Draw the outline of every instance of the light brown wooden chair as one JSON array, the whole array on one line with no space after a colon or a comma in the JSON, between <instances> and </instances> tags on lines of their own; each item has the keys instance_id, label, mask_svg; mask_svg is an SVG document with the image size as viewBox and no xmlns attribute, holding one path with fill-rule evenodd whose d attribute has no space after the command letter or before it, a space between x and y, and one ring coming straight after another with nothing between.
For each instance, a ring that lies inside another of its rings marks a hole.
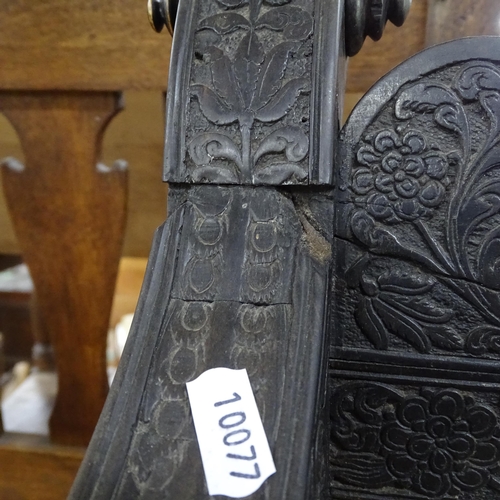
<instances>
[{"instance_id":1,"label":"light brown wooden chair","mask_svg":"<svg viewBox=\"0 0 500 500\"><path fill-rule=\"evenodd\" d=\"M159 105L166 86L170 37L156 35L149 27L145 5L131 0L95 3L55 0L36 2L20 1L13 2L0 1L0 112L9 120L19 139L25 161L5 160L2 170L3 189L18 247L30 269L36 290L35 339L41 345L51 343L54 349L59 380L58 395L50 421L50 440L36 436L4 434L0 439L0 498L64 498L76 472L83 450L91 436L108 391L106 367L106 339L115 283L124 237L128 197L126 164L118 161L108 168L101 162L101 149L104 132L114 116L122 107L122 92L127 90L157 92ZM156 184L160 185L161 147L157 146Z\"/></svg>"}]
</instances>

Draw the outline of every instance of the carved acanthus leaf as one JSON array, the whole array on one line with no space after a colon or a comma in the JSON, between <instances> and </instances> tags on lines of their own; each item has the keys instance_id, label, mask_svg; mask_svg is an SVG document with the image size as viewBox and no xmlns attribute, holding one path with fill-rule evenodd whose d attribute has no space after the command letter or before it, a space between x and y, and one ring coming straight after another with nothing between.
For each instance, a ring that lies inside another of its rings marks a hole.
<instances>
[{"instance_id":1,"label":"carved acanthus leaf","mask_svg":"<svg viewBox=\"0 0 500 500\"><path fill-rule=\"evenodd\" d=\"M203 113L207 119L216 124L223 125L235 122L238 118L238 114L221 99L215 92L205 85L197 84L191 86L191 91L197 98Z\"/></svg>"},{"instance_id":2,"label":"carved acanthus leaf","mask_svg":"<svg viewBox=\"0 0 500 500\"><path fill-rule=\"evenodd\" d=\"M214 158L222 158L231 160L239 166L241 166L241 157L238 149L231 138L222 134L212 133L206 133L196 136L189 145L190 156L197 165L209 165Z\"/></svg>"},{"instance_id":3,"label":"carved acanthus leaf","mask_svg":"<svg viewBox=\"0 0 500 500\"><path fill-rule=\"evenodd\" d=\"M263 156L270 153L279 153L284 151L287 159L291 162L298 162L305 158L308 152L309 142L307 137L303 131L297 126L288 126L277 130L265 138L260 144L254 156L255 164Z\"/></svg>"},{"instance_id":4,"label":"carved acanthus leaf","mask_svg":"<svg viewBox=\"0 0 500 500\"><path fill-rule=\"evenodd\" d=\"M259 109L256 113L256 119L257 119L263 122L271 122L279 120L285 115L295 102L296 99L300 93L309 91L309 81L305 78L298 78L289 81L277 92L272 100L266 105Z\"/></svg>"}]
</instances>

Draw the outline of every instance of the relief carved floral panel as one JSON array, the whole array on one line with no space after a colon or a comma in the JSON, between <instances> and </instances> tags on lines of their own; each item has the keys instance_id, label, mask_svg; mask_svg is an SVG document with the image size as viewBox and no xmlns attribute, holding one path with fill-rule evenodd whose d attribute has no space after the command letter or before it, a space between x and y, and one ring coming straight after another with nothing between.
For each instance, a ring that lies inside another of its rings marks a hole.
<instances>
[{"instance_id":1,"label":"relief carved floral panel","mask_svg":"<svg viewBox=\"0 0 500 500\"><path fill-rule=\"evenodd\" d=\"M295 181L302 182L307 180L308 171L305 161L309 153L308 124L308 101L298 102L299 96L310 93L310 79L311 39L313 28L312 13L288 0L217 0L219 10L202 19L197 28L196 36L194 74L191 86L193 121L193 132L188 142L188 164L191 178L196 181L234 183L265 183L278 184ZM289 120L283 119L292 111L296 114ZM297 124L297 116L305 125L306 129Z\"/></svg>"},{"instance_id":2,"label":"relief carved floral panel","mask_svg":"<svg viewBox=\"0 0 500 500\"><path fill-rule=\"evenodd\" d=\"M498 356L500 352L500 72L495 66L484 62L474 62L442 70L419 81L405 85L365 132L354 154L352 167L344 173L349 208L340 211L340 234L360 249L358 258L350 262L345 277L348 289L357 290L358 298L353 311L356 323L367 341L377 350L390 349L392 340L423 353L440 350L471 356Z\"/></svg>"}]
</instances>

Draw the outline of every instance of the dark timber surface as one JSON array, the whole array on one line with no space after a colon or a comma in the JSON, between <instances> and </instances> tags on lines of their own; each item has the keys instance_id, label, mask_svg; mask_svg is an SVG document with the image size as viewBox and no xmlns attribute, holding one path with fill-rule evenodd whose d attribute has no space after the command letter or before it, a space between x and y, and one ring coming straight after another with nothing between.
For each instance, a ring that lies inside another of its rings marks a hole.
<instances>
[{"instance_id":1,"label":"dark timber surface","mask_svg":"<svg viewBox=\"0 0 500 500\"><path fill-rule=\"evenodd\" d=\"M328 498L327 332L326 328L333 231L332 169L338 152L339 110L337 95L341 96L345 59L342 54L343 3L320 0L256 1L185 0L180 3L173 46L168 98L164 180L169 182L169 217L156 234L138 309L117 377L70 498L84 500L163 499L209 499L185 385L208 369L220 366L247 370L278 471L250 499L295 500Z\"/></svg>"},{"instance_id":2,"label":"dark timber surface","mask_svg":"<svg viewBox=\"0 0 500 500\"><path fill-rule=\"evenodd\" d=\"M165 178L170 184L169 217L156 234L138 309L118 373L70 498L74 500L204 500L208 496L185 385L211 367L247 368L278 471L249 500L402 499L500 499L500 39L492 38L467 39L437 46L410 59L376 84L358 105L339 135L338 119L344 64L342 35L343 3L323 0L185 0L180 3L175 32L167 111Z\"/></svg>"}]
</instances>

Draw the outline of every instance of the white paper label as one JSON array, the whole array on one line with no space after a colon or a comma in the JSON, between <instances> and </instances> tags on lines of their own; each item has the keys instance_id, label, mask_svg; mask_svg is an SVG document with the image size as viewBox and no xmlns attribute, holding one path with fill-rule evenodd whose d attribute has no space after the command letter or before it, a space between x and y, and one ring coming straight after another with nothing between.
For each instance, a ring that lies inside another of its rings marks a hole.
<instances>
[{"instance_id":1,"label":"white paper label","mask_svg":"<svg viewBox=\"0 0 500 500\"><path fill-rule=\"evenodd\" d=\"M267 478L276 472L274 463L246 370L234 370L226 368L214 368L205 372L193 381L186 384L208 489L210 495L223 495L233 498L245 497L257 491Z\"/></svg>"}]
</instances>

